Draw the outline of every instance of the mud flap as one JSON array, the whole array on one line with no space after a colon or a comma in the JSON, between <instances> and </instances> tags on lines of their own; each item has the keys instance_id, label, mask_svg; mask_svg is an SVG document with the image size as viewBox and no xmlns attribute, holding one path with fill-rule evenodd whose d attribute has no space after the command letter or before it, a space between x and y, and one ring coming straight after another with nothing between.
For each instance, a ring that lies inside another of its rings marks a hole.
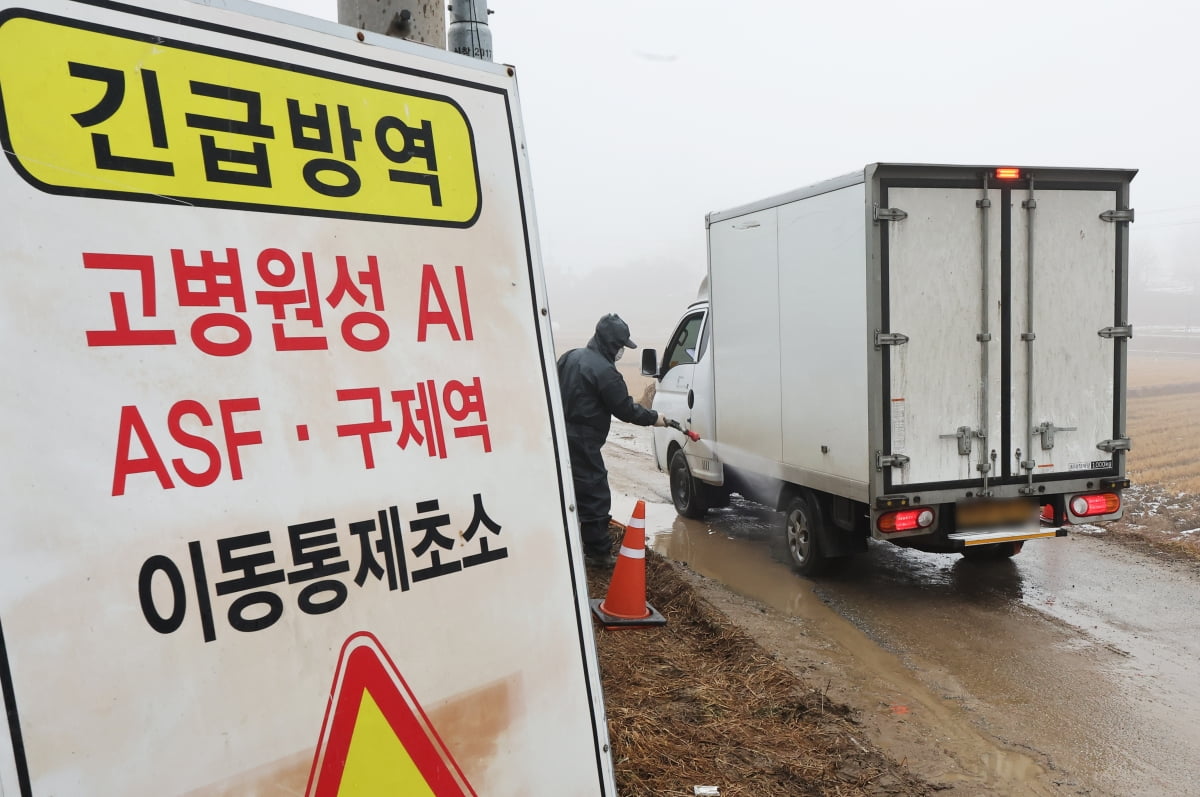
<instances>
[{"instance_id":1,"label":"mud flap","mask_svg":"<svg viewBox=\"0 0 1200 797\"><path fill-rule=\"evenodd\" d=\"M846 557L867 552L867 538L859 532L852 530L848 530L826 523L820 531L820 544L827 557L834 558Z\"/></svg>"},{"instance_id":2,"label":"mud flap","mask_svg":"<svg viewBox=\"0 0 1200 797\"><path fill-rule=\"evenodd\" d=\"M850 503L844 499L821 496L820 508L824 521L819 531L819 545L824 554L831 558L843 558L868 551L866 529L860 529L854 522L853 509Z\"/></svg>"}]
</instances>

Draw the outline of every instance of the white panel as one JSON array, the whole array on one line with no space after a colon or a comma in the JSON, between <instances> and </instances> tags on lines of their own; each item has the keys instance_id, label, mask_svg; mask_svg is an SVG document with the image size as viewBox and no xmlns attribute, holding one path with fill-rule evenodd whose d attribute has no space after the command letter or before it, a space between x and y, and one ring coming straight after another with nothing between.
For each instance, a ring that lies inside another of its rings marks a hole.
<instances>
[{"instance_id":1,"label":"white panel","mask_svg":"<svg viewBox=\"0 0 1200 797\"><path fill-rule=\"evenodd\" d=\"M779 210L779 316L780 320L783 460L787 465L862 482L869 480L867 379L866 260L864 186L860 184L781 206Z\"/></svg>"},{"instance_id":2,"label":"white panel","mask_svg":"<svg viewBox=\"0 0 1200 797\"><path fill-rule=\"evenodd\" d=\"M1096 449L1096 442L1113 437L1114 342L1097 334L1098 329L1115 324L1115 225L1101 220L1099 214L1116 206L1113 191L1035 191L1034 239L1033 404L1032 424L1027 420L1026 391L1029 358L1020 334L1027 331L1026 309L1027 233L1028 211L1020 207L1026 192L1014 197L1012 310L1013 314L1012 451L1013 472L1018 474L1016 449L1021 449L1025 458L1033 457L1038 475L1107 466L1113 456ZM1031 448L1027 431L1045 422L1077 430L1057 432L1052 450L1042 450L1040 436L1033 435Z\"/></svg>"},{"instance_id":3,"label":"white panel","mask_svg":"<svg viewBox=\"0 0 1200 797\"><path fill-rule=\"evenodd\" d=\"M910 464L892 471L895 483L920 483L978 478L977 463L999 444L1000 420L1000 256L999 192L992 191L993 207L989 212L989 324L993 339L989 346L989 394L987 442L973 437L970 455L960 455L957 440L951 436L962 426L977 431L984 426L981 418L982 354L977 336L983 330L981 289L982 283L981 210L975 206L982 189L892 188L887 203L908 212L907 219L888 223L889 248L888 283L891 331L909 336L906 344L890 347L892 421L890 430L893 452L910 456Z\"/></svg>"},{"instance_id":4,"label":"white panel","mask_svg":"<svg viewBox=\"0 0 1200 797\"><path fill-rule=\"evenodd\" d=\"M48 795L302 794L323 728L372 729L329 703L341 648L362 631L372 632L426 718L373 694L389 723L440 737L476 794L613 794L614 788L566 449L515 79L498 67L403 42L384 47L178 0L132 5L45 0L21 5L0 1L0 78L6 158L0 160L0 332L7 381L0 402L0 683L13 696L0 722L0 793ZM309 143L333 135L327 154L296 144L288 100L298 99ZM381 749L397 761L400 736L376 747L356 735L354 761L361 768ZM192 79L220 82L230 93L198 88ZM386 198L361 210L365 194ZM17 765L31 785L18 788Z\"/></svg>"},{"instance_id":5,"label":"white panel","mask_svg":"<svg viewBox=\"0 0 1200 797\"><path fill-rule=\"evenodd\" d=\"M711 289L717 437L720 455L725 462L764 468L764 462L778 462L782 453L780 426L780 368L777 263L776 211L772 209L714 224L710 229L710 285Z\"/></svg>"}]
</instances>

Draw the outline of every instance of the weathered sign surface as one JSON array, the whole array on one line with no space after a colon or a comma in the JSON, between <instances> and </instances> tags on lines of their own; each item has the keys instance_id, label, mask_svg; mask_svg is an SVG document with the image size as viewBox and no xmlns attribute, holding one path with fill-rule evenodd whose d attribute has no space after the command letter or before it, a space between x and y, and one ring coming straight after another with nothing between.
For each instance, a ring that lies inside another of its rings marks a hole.
<instances>
[{"instance_id":1,"label":"weathered sign surface","mask_svg":"<svg viewBox=\"0 0 1200 797\"><path fill-rule=\"evenodd\" d=\"M145 10L115 3L44 0L33 10L0 3L0 126L7 163L0 163L0 321L7 368L2 407L4 525L0 531L0 676L7 722L0 724L0 791L7 795L336 794L474 794L612 794L612 773L571 507L549 328L514 77L509 69L414 45L357 39L353 30L256 8L264 16L173 0Z\"/></svg>"}]
</instances>

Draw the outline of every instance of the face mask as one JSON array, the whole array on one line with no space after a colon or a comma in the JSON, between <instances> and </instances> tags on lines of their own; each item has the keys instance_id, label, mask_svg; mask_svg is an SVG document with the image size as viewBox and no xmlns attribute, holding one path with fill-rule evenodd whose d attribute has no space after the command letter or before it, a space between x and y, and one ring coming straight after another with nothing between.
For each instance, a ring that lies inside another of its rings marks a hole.
<instances>
[{"instance_id":1,"label":"face mask","mask_svg":"<svg viewBox=\"0 0 1200 797\"><path fill-rule=\"evenodd\" d=\"M614 361L617 361L621 359L624 353L625 349L626 348L622 347L618 349L614 358Z\"/></svg>"}]
</instances>

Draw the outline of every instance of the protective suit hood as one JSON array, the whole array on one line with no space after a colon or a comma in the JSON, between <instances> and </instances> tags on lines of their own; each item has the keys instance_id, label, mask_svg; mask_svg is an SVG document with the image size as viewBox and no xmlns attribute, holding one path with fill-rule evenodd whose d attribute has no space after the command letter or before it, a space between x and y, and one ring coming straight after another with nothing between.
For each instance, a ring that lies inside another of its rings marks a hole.
<instances>
[{"instance_id":1,"label":"protective suit hood","mask_svg":"<svg viewBox=\"0 0 1200 797\"><path fill-rule=\"evenodd\" d=\"M601 354L610 362L615 362L618 353L623 347L638 348L631 338L628 325L617 314L607 314L600 319L596 326L594 335L589 341L587 346Z\"/></svg>"}]
</instances>

